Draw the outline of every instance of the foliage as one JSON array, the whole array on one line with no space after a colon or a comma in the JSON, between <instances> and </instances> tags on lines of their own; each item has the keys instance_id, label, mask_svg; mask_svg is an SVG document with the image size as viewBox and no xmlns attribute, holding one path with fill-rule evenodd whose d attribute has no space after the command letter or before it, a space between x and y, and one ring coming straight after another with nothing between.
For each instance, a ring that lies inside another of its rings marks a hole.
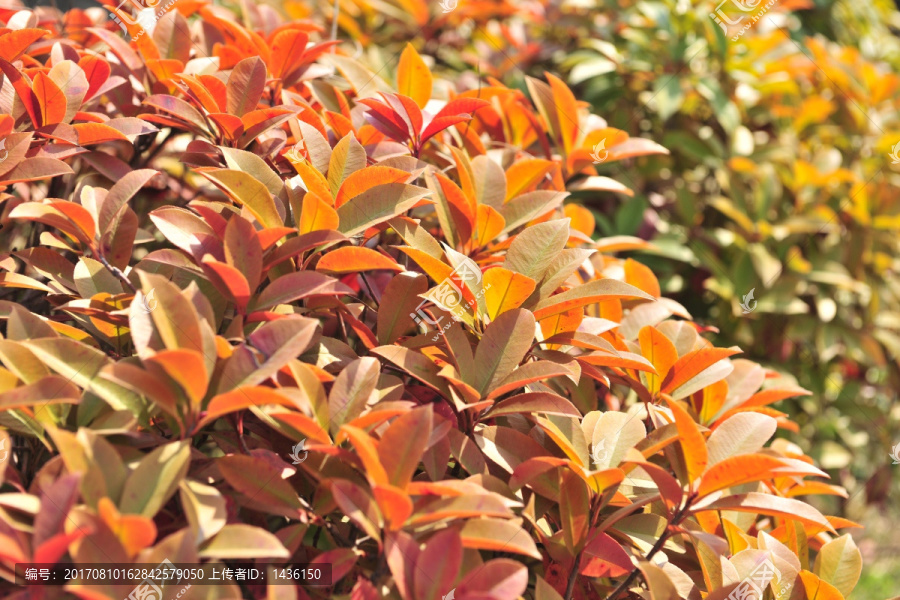
<instances>
[{"instance_id":1,"label":"foliage","mask_svg":"<svg viewBox=\"0 0 900 600\"><path fill-rule=\"evenodd\" d=\"M479 10L453 11L434 29L426 29L431 44L445 63L491 74L515 85L554 62L572 87L616 128L658 139L672 154L598 166L599 173L616 178L635 192L630 198L595 192L576 192L572 197L594 212L599 235L630 234L652 242L650 249L635 254L658 274L664 292L684 305L697 321L717 326L712 340L723 346L740 345L747 355L813 391L817 400L788 401L802 430L802 447L855 491L866 485L866 502L882 503L893 479L888 456L900 430L894 407L900 379L897 357L900 352L900 299L897 292L897 156L900 134L897 93L900 47L896 34L900 16L892 2L780 0L736 42L727 37L710 17L711 3L658 2L573 2L528 5L534 10L510 15ZM752 313L746 314L740 304L752 292ZM454 28L469 26L472 36L459 35ZM397 24L413 32L415 23Z\"/></svg>"},{"instance_id":2,"label":"foliage","mask_svg":"<svg viewBox=\"0 0 900 600\"><path fill-rule=\"evenodd\" d=\"M31 594L11 583L17 562L136 563L256 560L267 567L302 562L332 565L333 586L194 586L181 598L395 598L404 600L554 598L726 598L766 559L777 567L762 583L781 598L845 598L858 580L862 563L843 518L825 516L799 497L842 494L798 447L774 434L797 426L772 404L809 393L739 355L738 347L715 347L681 304L664 296L651 268L619 253L649 248L637 236L595 236L596 216L566 199L569 193L632 192L623 183L597 174L591 152L604 140L607 162L666 153L662 146L609 127L555 75L526 79L524 91L492 78L456 83L437 76L410 44L386 72L333 46L315 21L284 21L268 6L243 3L240 18L223 8L185 0L129 44L96 12L0 11L0 70L4 72L0 126L9 154L1 164L3 266L0 420L12 457L0 465L0 567L6 598L122 598L132 587L79 581Z\"/></svg>"}]
</instances>

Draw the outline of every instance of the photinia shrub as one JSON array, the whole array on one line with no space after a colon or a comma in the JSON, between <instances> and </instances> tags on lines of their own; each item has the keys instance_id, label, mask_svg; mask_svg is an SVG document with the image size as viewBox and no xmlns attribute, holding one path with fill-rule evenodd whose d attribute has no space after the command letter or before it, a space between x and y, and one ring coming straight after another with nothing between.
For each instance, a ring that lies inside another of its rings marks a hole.
<instances>
[{"instance_id":1,"label":"photinia shrub","mask_svg":"<svg viewBox=\"0 0 900 600\"><path fill-rule=\"evenodd\" d=\"M604 599L845 598L860 577L860 553L844 530L856 524L824 515L800 498L816 494L843 495L796 445L774 434L795 424L773 404L808 392L780 385L773 373L707 341L684 307L663 296L649 267L616 254L648 245L628 235L595 239L592 213L565 200L570 189L630 193L627 187L595 172L596 148L603 141L606 162L666 152L661 146L608 127L554 75L528 79L524 92L491 78L467 86L437 75L411 44L389 68L391 78L322 38L322 27L311 21L284 22L269 6L243 2L241 15L202 2L182 1L147 33L124 40L117 25L94 11L0 10L0 105L2 216L0 383L0 588L8 599L137 597L134 584L78 575L64 586L19 585L15 565L60 563L80 567L157 563L220 565L252 560L265 579L162 587L165 598L330 598L423 600ZM297 564L330 568L330 585L276 585L280 571Z\"/></svg>"}]
</instances>

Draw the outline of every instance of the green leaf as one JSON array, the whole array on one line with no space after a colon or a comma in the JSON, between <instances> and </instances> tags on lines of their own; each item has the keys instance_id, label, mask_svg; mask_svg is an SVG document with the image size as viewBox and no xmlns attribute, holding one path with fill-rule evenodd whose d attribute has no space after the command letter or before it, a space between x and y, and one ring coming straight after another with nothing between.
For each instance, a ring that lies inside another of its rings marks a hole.
<instances>
[{"instance_id":1,"label":"green leaf","mask_svg":"<svg viewBox=\"0 0 900 600\"><path fill-rule=\"evenodd\" d=\"M365 168L367 161L366 151L351 132L349 133L336 144L331 155L327 175L327 179L333 196L337 195L338 190L345 179L355 171Z\"/></svg>"},{"instance_id":2,"label":"green leaf","mask_svg":"<svg viewBox=\"0 0 900 600\"><path fill-rule=\"evenodd\" d=\"M571 556L577 556L585 544L590 524L590 504L589 491L587 485L579 475L567 469L560 471L560 502L559 506L561 523L566 546Z\"/></svg>"},{"instance_id":3,"label":"green leaf","mask_svg":"<svg viewBox=\"0 0 900 600\"><path fill-rule=\"evenodd\" d=\"M219 146L225 159L228 169L245 172L264 184L272 195L278 196L284 188L284 183L280 176L259 156L251 152L225 146Z\"/></svg>"},{"instance_id":4,"label":"green leaf","mask_svg":"<svg viewBox=\"0 0 900 600\"><path fill-rule=\"evenodd\" d=\"M421 461L431 435L432 427L432 411L429 404L406 413L395 420L382 435L378 447L378 455L392 485L405 490ZM415 436L409 433L415 431Z\"/></svg>"},{"instance_id":5,"label":"green leaf","mask_svg":"<svg viewBox=\"0 0 900 600\"><path fill-rule=\"evenodd\" d=\"M284 222L277 208L272 194L266 186L253 176L245 172L228 169L208 169L199 172L226 193L233 200L239 204L246 207L259 222L266 228L283 226Z\"/></svg>"},{"instance_id":6,"label":"green leaf","mask_svg":"<svg viewBox=\"0 0 900 600\"><path fill-rule=\"evenodd\" d=\"M144 406L139 396L119 385L99 377L100 370L112 362L103 352L69 338L46 338L21 342L45 364L72 383L83 389L88 389L102 398L115 410L127 410L138 416L143 410Z\"/></svg>"},{"instance_id":7,"label":"green leaf","mask_svg":"<svg viewBox=\"0 0 900 600\"><path fill-rule=\"evenodd\" d=\"M504 313L488 326L482 339L475 352L475 388L483 394L505 378L518 366L530 349L535 333L535 320L533 315L525 309L514 309Z\"/></svg>"},{"instance_id":8,"label":"green leaf","mask_svg":"<svg viewBox=\"0 0 900 600\"><path fill-rule=\"evenodd\" d=\"M202 543L218 533L226 523L227 519L225 500L216 488L196 481L186 479L181 481L179 486L181 503L187 519L198 543Z\"/></svg>"},{"instance_id":9,"label":"green leaf","mask_svg":"<svg viewBox=\"0 0 900 600\"><path fill-rule=\"evenodd\" d=\"M402 183L389 183L374 187L352 198L337 209L338 215L340 220L339 231L349 236L363 232L368 228L402 214L406 212L431 193L428 189Z\"/></svg>"},{"instance_id":10,"label":"green leaf","mask_svg":"<svg viewBox=\"0 0 900 600\"><path fill-rule=\"evenodd\" d=\"M544 274L559 252L563 250L569 237L569 219L559 219L541 223L525 229L514 238L507 253L506 260L503 266L538 281L542 279Z\"/></svg>"},{"instance_id":11,"label":"green leaf","mask_svg":"<svg viewBox=\"0 0 900 600\"><path fill-rule=\"evenodd\" d=\"M370 396L375 389L380 372L380 362L374 357L363 357L354 361L341 371L334 383L329 396L330 427L332 432L336 432L342 424L349 422L361 414L365 408Z\"/></svg>"},{"instance_id":12,"label":"green leaf","mask_svg":"<svg viewBox=\"0 0 900 600\"><path fill-rule=\"evenodd\" d=\"M859 580L862 569L862 556L849 533L832 540L822 546L816 559L814 569L815 574L821 579L837 588L845 598L849 596Z\"/></svg>"},{"instance_id":13,"label":"green leaf","mask_svg":"<svg viewBox=\"0 0 900 600\"><path fill-rule=\"evenodd\" d=\"M152 519L175 492L188 471L190 460L190 441L184 440L163 445L143 457L125 481L119 508L122 513L138 514Z\"/></svg>"},{"instance_id":14,"label":"green leaf","mask_svg":"<svg viewBox=\"0 0 900 600\"><path fill-rule=\"evenodd\" d=\"M243 524L230 524L224 526L214 538L199 548L198 553L201 558L235 559L270 558L289 558L291 554L276 536L259 527Z\"/></svg>"}]
</instances>

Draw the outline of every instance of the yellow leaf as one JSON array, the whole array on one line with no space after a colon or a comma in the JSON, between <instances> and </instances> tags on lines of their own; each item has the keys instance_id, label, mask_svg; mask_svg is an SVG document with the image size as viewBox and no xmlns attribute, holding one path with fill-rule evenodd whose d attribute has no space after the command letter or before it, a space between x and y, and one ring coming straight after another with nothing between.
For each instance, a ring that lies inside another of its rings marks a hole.
<instances>
[{"instance_id":1,"label":"yellow leaf","mask_svg":"<svg viewBox=\"0 0 900 600\"><path fill-rule=\"evenodd\" d=\"M526 276L501 267L497 267L487 270L484 274L485 301L487 306L488 314L492 320L504 312L517 308L531 295L536 286L536 281Z\"/></svg>"},{"instance_id":2,"label":"yellow leaf","mask_svg":"<svg viewBox=\"0 0 900 600\"><path fill-rule=\"evenodd\" d=\"M408 43L401 55L397 72L397 84L399 93L413 99L420 108L424 108L431 97L433 78L429 69L412 45Z\"/></svg>"}]
</instances>

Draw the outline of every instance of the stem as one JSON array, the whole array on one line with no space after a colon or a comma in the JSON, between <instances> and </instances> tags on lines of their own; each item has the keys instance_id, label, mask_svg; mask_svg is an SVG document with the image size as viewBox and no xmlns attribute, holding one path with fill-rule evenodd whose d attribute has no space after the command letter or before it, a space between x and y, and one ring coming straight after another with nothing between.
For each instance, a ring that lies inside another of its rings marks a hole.
<instances>
[{"instance_id":1,"label":"stem","mask_svg":"<svg viewBox=\"0 0 900 600\"><path fill-rule=\"evenodd\" d=\"M645 560L649 561L658 551L660 551L672 532L672 528L680 524L695 497L692 495L687 498L684 506L676 512L671 521L666 529L648 553ZM624 581L618 585L609 597L605 600L614 600L624 591L628 588L637 576L639 569L635 567Z\"/></svg>"},{"instance_id":2,"label":"stem","mask_svg":"<svg viewBox=\"0 0 900 600\"><path fill-rule=\"evenodd\" d=\"M583 550L575 556L575 558L573 566L569 574L564 600L571 600L573 595L581 558Z\"/></svg>"},{"instance_id":3,"label":"stem","mask_svg":"<svg viewBox=\"0 0 900 600\"><path fill-rule=\"evenodd\" d=\"M334 0L333 5L333 16L331 32L331 40L336 42L337 38L338 23L339 9L339 0ZM331 53L336 53L336 46L332 46Z\"/></svg>"},{"instance_id":4,"label":"stem","mask_svg":"<svg viewBox=\"0 0 900 600\"><path fill-rule=\"evenodd\" d=\"M136 289L134 286L121 270L110 264L107 260L101 253L97 252L96 255L103 266L126 286L132 293L136 293Z\"/></svg>"}]
</instances>

